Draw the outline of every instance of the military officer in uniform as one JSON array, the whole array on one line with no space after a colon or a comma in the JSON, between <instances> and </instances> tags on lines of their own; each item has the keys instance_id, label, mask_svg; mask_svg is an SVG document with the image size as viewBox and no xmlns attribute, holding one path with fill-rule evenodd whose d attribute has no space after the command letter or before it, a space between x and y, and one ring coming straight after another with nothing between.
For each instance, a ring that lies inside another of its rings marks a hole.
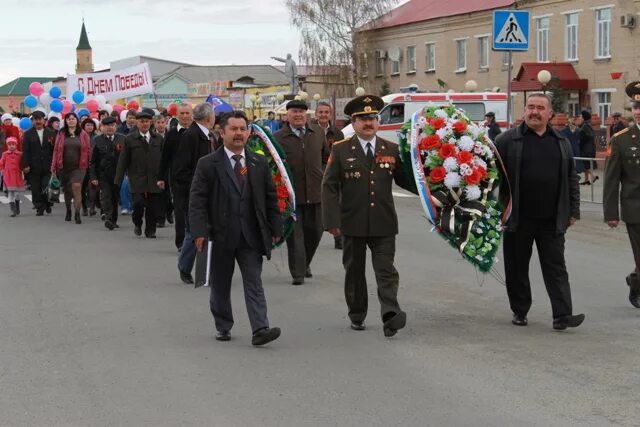
<instances>
[{"instance_id":1,"label":"military officer in uniform","mask_svg":"<svg viewBox=\"0 0 640 427\"><path fill-rule=\"evenodd\" d=\"M350 100L343 111L352 119L355 135L351 138L334 143L322 183L322 210L324 226L333 236L343 235L343 263L345 270L345 294L352 330L365 330L364 321L367 314L367 285L365 275L366 247L370 249L376 278L384 333L385 337L391 337L406 325L406 313L400 309L397 299L399 276L394 266L395 246L395 237L398 232L398 223L392 195L392 186L394 179L399 186L406 187L407 182L402 171L398 145L376 136L379 125L378 112L384 105L383 99L373 95L366 95Z\"/></svg>"},{"instance_id":2,"label":"military officer in uniform","mask_svg":"<svg viewBox=\"0 0 640 427\"><path fill-rule=\"evenodd\" d=\"M628 127L616 133L611 140L608 149L605 167L603 199L604 219L610 227L614 228L618 226L620 219L619 202L622 210L622 220L625 221L635 261L635 269L625 279L630 289L629 294L629 300L634 307L640 308L640 166L640 80L627 85L626 92L632 101L632 114L635 122Z\"/></svg>"}]
</instances>

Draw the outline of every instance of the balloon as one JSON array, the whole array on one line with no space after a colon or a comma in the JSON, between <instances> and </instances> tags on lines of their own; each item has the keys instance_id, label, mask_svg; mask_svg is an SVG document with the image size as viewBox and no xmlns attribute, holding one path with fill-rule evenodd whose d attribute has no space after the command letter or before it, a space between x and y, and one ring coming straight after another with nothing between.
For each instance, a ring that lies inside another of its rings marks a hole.
<instances>
[{"instance_id":1,"label":"balloon","mask_svg":"<svg viewBox=\"0 0 640 427\"><path fill-rule=\"evenodd\" d=\"M33 112L38 111L39 111L45 114L46 117L47 112L45 108L43 107L38 107L34 109Z\"/></svg>"},{"instance_id":2,"label":"balloon","mask_svg":"<svg viewBox=\"0 0 640 427\"><path fill-rule=\"evenodd\" d=\"M38 98L35 97L37 96L30 95L25 97L24 102L25 105L30 108L35 108L38 104Z\"/></svg>"},{"instance_id":3,"label":"balloon","mask_svg":"<svg viewBox=\"0 0 640 427\"><path fill-rule=\"evenodd\" d=\"M89 116L90 114L90 112L85 108L81 108L83 109L79 109L76 113L78 117L79 118L80 118L84 116Z\"/></svg>"},{"instance_id":4,"label":"balloon","mask_svg":"<svg viewBox=\"0 0 640 427\"><path fill-rule=\"evenodd\" d=\"M79 104L83 102L85 97L83 92L79 91L75 91L72 95L72 99L74 103Z\"/></svg>"},{"instance_id":5,"label":"balloon","mask_svg":"<svg viewBox=\"0 0 640 427\"><path fill-rule=\"evenodd\" d=\"M110 114L114 111L114 107L113 106L109 104L105 104L103 110Z\"/></svg>"},{"instance_id":6,"label":"balloon","mask_svg":"<svg viewBox=\"0 0 640 427\"><path fill-rule=\"evenodd\" d=\"M124 108L123 106L119 104L116 104L112 106L113 111L117 111L115 112L120 113L122 112Z\"/></svg>"},{"instance_id":7,"label":"balloon","mask_svg":"<svg viewBox=\"0 0 640 427\"><path fill-rule=\"evenodd\" d=\"M49 91L49 95L53 98L58 98L60 97L62 93L61 89L57 86L53 86Z\"/></svg>"},{"instance_id":8,"label":"balloon","mask_svg":"<svg viewBox=\"0 0 640 427\"><path fill-rule=\"evenodd\" d=\"M94 119L95 120L97 119L98 115L98 113L96 112L91 112L90 114L90 118Z\"/></svg>"},{"instance_id":9,"label":"balloon","mask_svg":"<svg viewBox=\"0 0 640 427\"><path fill-rule=\"evenodd\" d=\"M50 102L54 99L49 95L50 94L45 92L39 96L39 103L46 107L50 105Z\"/></svg>"},{"instance_id":10,"label":"balloon","mask_svg":"<svg viewBox=\"0 0 640 427\"><path fill-rule=\"evenodd\" d=\"M47 116L48 119L55 117L59 119L60 120L62 120L62 115L60 113L52 112L54 111L50 112L49 113Z\"/></svg>"},{"instance_id":11,"label":"balloon","mask_svg":"<svg viewBox=\"0 0 640 427\"><path fill-rule=\"evenodd\" d=\"M131 109L138 110L140 107L139 103L135 100L134 100L127 102L127 109Z\"/></svg>"},{"instance_id":12,"label":"balloon","mask_svg":"<svg viewBox=\"0 0 640 427\"><path fill-rule=\"evenodd\" d=\"M26 117L25 117L19 120L19 127L24 131L28 130L32 127L32 123L30 119Z\"/></svg>"},{"instance_id":13,"label":"balloon","mask_svg":"<svg viewBox=\"0 0 640 427\"><path fill-rule=\"evenodd\" d=\"M128 111L124 110L120 112L120 121L124 123L125 121L126 123L126 119L127 113Z\"/></svg>"},{"instance_id":14,"label":"balloon","mask_svg":"<svg viewBox=\"0 0 640 427\"><path fill-rule=\"evenodd\" d=\"M87 109L91 112L95 112L98 111L99 107L99 102L95 99L94 99L87 101L86 104Z\"/></svg>"},{"instance_id":15,"label":"balloon","mask_svg":"<svg viewBox=\"0 0 640 427\"><path fill-rule=\"evenodd\" d=\"M95 98L96 101L98 101L99 105L102 106L107 103L106 99L104 95L96 95Z\"/></svg>"},{"instance_id":16,"label":"balloon","mask_svg":"<svg viewBox=\"0 0 640 427\"><path fill-rule=\"evenodd\" d=\"M58 99L54 99L54 100L50 102L50 110L54 111L55 112L62 112L64 106L62 101Z\"/></svg>"},{"instance_id":17,"label":"balloon","mask_svg":"<svg viewBox=\"0 0 640 427\"><path fill-rule=\"evenodd\" d=\"M72 111L73 105L71 102L65 99L65 100L62 101L63 105L63 107L62 114L66 114Z\"/></svg>"},{"instance_id":18,"label":"balloon","mask_svg":"<svg viewBox=\"0 0 640 427\"><path fill-rule=\"evenodd\" d=\"M13 126L18 127L19 127L20 123L20 118L14 117L11 118L12 124Z\"/></svg>"},{"instance_id":19,"label":"balloon","mask_svg":"<svg viewBox=\"0 0 640 427\"><path fill-rule=\"evenodd\" d=\"M100 120L99 122L98 118L93 118L93 122L95 123L96 129L98 129L100 125Z\"/></svg>"},{"instance_id":20,"label":"balloon","mask_svg":"<svg viewBox=\"0 0 640 427\"><path fill-rule=\"evenodd\" d=\"M37 82L32 82L29 86L29 90L30 94L37 97L41 95L44 91L44 89L41 83Z\"/></svg>"},{"instance_id":21,"label":"balloon","mask_svg":"<svg viewBox=\"0 0 640 427\"><path fill-rule=\"evenodd\" d=\"M177 114L178 105L174 103L172 103L168 105L167 110L170 116L175 117Z\"/></svg>"},{"instance_id":22,"label":"balloon","mask_svg":"<svg viewBox=\"0 0 640 427\"><path fill-rule=\"evenodd\" d=\"M156 116L160 115L160 111L156 109L153 109L154 115L155 116Z\"/></svg>"}]
</instances>

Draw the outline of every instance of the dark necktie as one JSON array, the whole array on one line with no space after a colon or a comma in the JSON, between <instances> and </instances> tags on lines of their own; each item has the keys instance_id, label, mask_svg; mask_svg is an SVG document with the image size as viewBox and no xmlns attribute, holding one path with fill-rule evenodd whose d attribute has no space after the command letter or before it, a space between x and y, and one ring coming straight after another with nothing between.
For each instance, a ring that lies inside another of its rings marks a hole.
<instances>
[{"instance_id":1,"label":"dark necktie","mask_svg":"<svg viewBox=\"0 0 640 427\"><path fill-rule=\"evenodd\" d=\"M217 147L216 146L216 142L215 135L212 133L210 131L208 135L210 143L211 151L215 151Z\"/></svg>"},{"instance_id":2,"label":"dark necktie","mask_svg":"<svg viewBox=\"0 0 640 427\"><path fill-rule=\"evenodd\" d=\"M146 135L143 136L144 141L148 144L149 142L148 136Z\"/></svg>"},{"instance_id":3,"label":"dark necktie","mask_svg":"<svg viewBox=\"0 0 640 427\"><path fill-rule=\"evenodd\" d=\"M237 181L241 188L243 187L245 182L246 168L243 168L241 164L241 159L242 161L243 156L239 154L236 154L232 156L232 157L235 162L234 169Z\"/></svg>"},{"instance_id":4,"label":"dark necktie","mask_svg":"<svg viewBox=\"0 0 640 427\"><path fill-rule=\"evenodd\" d=\"M372 145L369 141L366 145L366 153L367 159L369 166L372 166L373 165L374 157L372 146Z\"/></svg>"}]
</instances>

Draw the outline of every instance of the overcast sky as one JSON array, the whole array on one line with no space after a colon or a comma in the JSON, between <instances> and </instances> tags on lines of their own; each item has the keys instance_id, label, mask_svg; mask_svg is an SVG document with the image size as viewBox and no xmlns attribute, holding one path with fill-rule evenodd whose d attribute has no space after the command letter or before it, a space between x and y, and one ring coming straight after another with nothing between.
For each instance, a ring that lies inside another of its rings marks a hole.
<instances>
[{"instance_id":1,"label":"overcast sky","mask_svg":"<svg viewBox=\"0 0 640 427\"><path fill-rule=\"evenodd\" d=\"M83 15L93 51L93 61L96 69L107 68L110 61L138 55L143 55L202 65L235 64L278 64L270 56L284 57L290 52L297 59L299 40L298 31L289 25L289 16L282 0L111 0L104 1L86 0L21 0L2 9L2 39L3 53L0 57L0 85L20 76L62 76L75 73L75 51L79 38Z\"/></svg>"}]
</instances>

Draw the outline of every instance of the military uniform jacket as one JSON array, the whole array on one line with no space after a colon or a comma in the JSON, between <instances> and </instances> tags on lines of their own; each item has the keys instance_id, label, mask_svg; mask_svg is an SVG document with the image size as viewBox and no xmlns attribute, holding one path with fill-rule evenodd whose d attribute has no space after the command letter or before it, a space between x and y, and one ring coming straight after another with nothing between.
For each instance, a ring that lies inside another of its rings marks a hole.
<instances>
[{"instance_id":1,"label":"military uniform jacket","mask_svg":"<svg viewBox=\"0 0 640 427\"><path fill-rule=\"evenodd\" d=\"M622 219L629 224L640 224L640 129L634 124L619 132L611 139L605 166L603 199L604 221L620 221L619 204L622 210Z\"/></svg>"},{"instance_id":2,"label":"military uniform jacket","mask_svg":"<svg viewBox=\"0 0 640 427\"><path fill-rule=\"evenodd\" d=\"M325 229L340 228L343 235L357 237L374 237L393 236L398 233L398 223L392 193L393 180L400 186L408 189L408 181L402 171L398 145L378 137L376 139L374 162L370 165L358 138L355 134L352 138L334 143L329 161L324 174L322 189L322 203L323 223Z\"/></svg>"},{"instance_id":3,"label":"military uniform jacket","mask_svg":"<svg viewBox=\"0 0 640 427\"><path fill-rule=\"evenodd\" d=\"M296 196L296 205L316 204L321 202L321 190L324 168L330 153L330 148L325 137L324 132L318 125L306 125L306 132L300 139L287 124L274 135L278 142L282 145L287 157L286 161L291 170L293 177L293 185Z\"/></svg>"},{"instance_id":4,"label":"military uniform jacket","mask_svg":"<svg viewBox=\"0 0 640 427\"><path fill-rule=\"evenodd\" d=\"M163 138L150 131L150 140L147 144L138 130L136 129L128 134L124 140L124 147L119 156L115 180L114 183L120 185L126 173L129 179L130 187L132 193L159 193L161 191L157 184L160 179L160 175L159 171L162 153Z\"/></svg>"},{"instance_id":5,"label":"military uniform jacket","mask_svg":"<svg viewBox=\"0 0 640 427\"><path fill-rule=\"evenodd\" d=\"M124 147L125 136L117 133L113 137L113 141L110 141L106 134L100 135L94 138L95 144L92 153L90 163L90 176L91 180L107 181L113 183L115 177L120 153Z\"/></svg>"}]
</instances>

